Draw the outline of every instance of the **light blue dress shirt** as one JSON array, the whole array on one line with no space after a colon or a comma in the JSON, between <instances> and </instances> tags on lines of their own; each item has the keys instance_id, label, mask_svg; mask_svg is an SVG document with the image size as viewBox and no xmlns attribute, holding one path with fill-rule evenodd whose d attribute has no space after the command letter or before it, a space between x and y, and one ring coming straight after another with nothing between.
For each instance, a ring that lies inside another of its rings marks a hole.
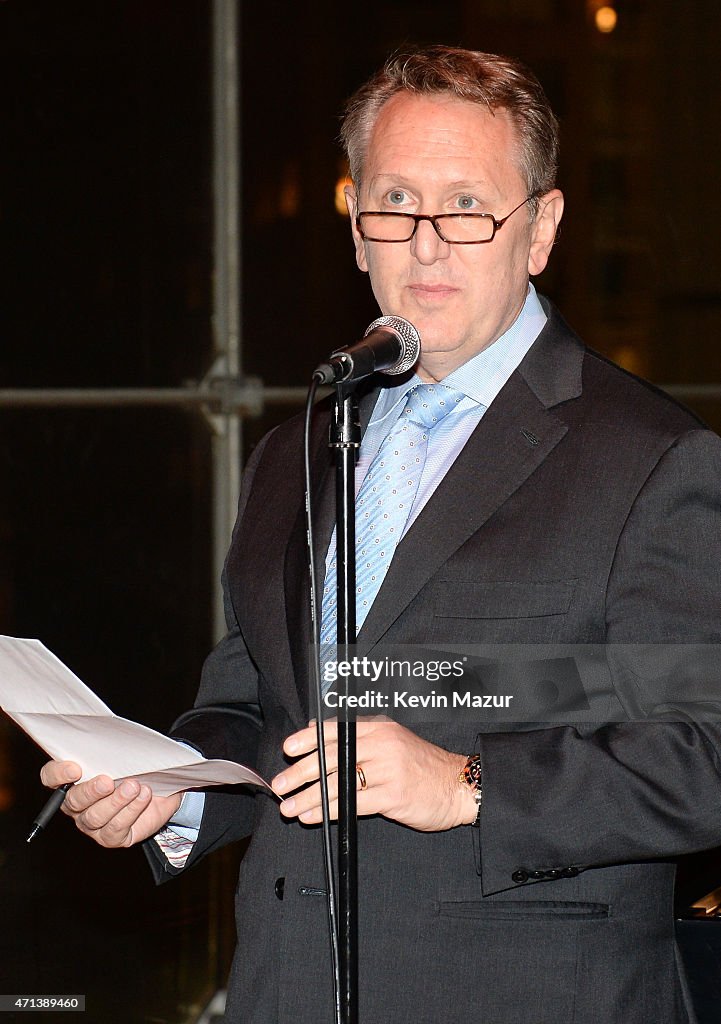
<instances>
[{"instance_id":1,"label":"light blue dress shirt","mask_svg":"<svg viewBox=\"0 0 721 1024\"><path fill-rule=\"evenodd\" d=\"M430 432L426 461L414 504L405 526L404 533L409 529L438 486L464 446L485 412L523 359L545 324L547 318L533 286L529 283L528 295L521 311L514 323L499 339L447 376L441 383L464 393L465 399ZM367 472L385 437L399 417L404 399L410 389L421 382L420 377L415 376L409 380L382 390L375 405L362 441L355 479L357 494ZM326 568L334 555L336 545L334 532L326 560Z\"/></svg>"}]
</instances>

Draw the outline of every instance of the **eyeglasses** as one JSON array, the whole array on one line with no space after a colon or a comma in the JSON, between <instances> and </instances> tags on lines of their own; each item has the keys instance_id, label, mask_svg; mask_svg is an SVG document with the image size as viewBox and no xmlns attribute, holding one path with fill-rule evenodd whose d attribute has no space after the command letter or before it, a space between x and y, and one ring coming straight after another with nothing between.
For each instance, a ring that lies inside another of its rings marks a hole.
<instances>
[{"instance_id":1,"label":"eyeglasses","mask_svg":"<svg viewBox=\"0 0 721 1024\"><path fill-rule=\"evenodd\" d=\"M429 221L441 240L451 244L479 244L492 242L497 232L513 214L537 196L531 194L503 218L498 219L489 213L471 213L428 215L411 214L398 212L360 212L356 218L356 225L364 240L384 242L406 242L412 239L421 221Z\"/></svg>"}]
</instances>

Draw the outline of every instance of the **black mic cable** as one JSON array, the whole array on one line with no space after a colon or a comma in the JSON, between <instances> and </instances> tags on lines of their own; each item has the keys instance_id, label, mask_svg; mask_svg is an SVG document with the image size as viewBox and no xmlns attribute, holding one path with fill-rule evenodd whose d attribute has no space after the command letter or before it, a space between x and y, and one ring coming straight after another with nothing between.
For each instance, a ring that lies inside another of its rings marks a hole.
<instances>
[{"instance_id":1,"label":"black mic cable","mask_svg":"<svg viewBox=\"0 0 721 1024\"><path fill-rule=\"evenodd\" d=\"M305 505L310 583L311 626L313 634L312 655L312 689L315 707L317 743L322 812L323 857L326 882L327 904L332 965L336 1024L343 1024L340 997L339 933L337 915L337 901L333 860L326 761L320 663L320 622L315 581L316 562L313 529L312 496L310 462L310 428L313 405L320 382L314 375L309 388L305 407L304 438Z\"/></svg>"}]
</instances>

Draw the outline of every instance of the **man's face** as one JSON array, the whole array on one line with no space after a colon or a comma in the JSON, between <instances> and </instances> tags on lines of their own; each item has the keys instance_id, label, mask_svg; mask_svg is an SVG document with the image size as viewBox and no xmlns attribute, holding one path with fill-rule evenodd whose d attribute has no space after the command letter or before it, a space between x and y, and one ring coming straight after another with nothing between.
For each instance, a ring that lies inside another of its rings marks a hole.
<instances>
[{"instance_id":1,"label":"man's face","mask_svg":"<svg viewBox=\"0 0 721 1024\"><path fill-rule=\"evenodd\" d=\"M494 341L516 320L526 298L529 273L538 273L545 267L562 209L562 196L556 190L541 200L539 214L532 224L528 205L517 211L487 244L452 245L441 240L429 221L421 221L411 242L391 243L362 240L355 226L356 211L390 211L427 214L462 212L491 213L500 220L527 196L526 184L518 168L516 133L505 110L492 114L482 106L452 97L397 94L381 108L365 154L359 198L350 187L347 192L359 268L369 272L373 291L383 314L403 316L418 328L423 349L419 369L424 378L441 379Z\"/></svg>"}]
</instances>

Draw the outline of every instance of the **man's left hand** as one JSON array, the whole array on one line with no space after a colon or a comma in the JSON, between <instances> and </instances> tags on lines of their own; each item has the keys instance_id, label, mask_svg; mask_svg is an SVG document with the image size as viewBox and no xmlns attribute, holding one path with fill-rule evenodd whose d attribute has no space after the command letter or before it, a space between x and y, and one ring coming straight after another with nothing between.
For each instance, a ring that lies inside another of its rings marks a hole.
<instances>
[{"instance_id":1,"label":"man's left hand","mask_svg":"<svg viewBox=\"0 0 721 1024\"><path fill-rule=\"evenodd\" d=\"M392 720L358 720L356 758L368 786L362 790L358 780L357 811L359 816L378 814L420 831L442 831L475 821L477 808L471 789L459 782L459 775L467 760L467 755L451 753L420 738ZM319 823L322 819L316 728L312 725L286 738L283 748L286 754L300 759L274 778L272 785L273 790L284 798L279 810L286 818L297 818L305 824ZM325 727L326 765L328 774L330 816L336 820L338 812L338 747L336 722L326 722Z\"/></svg>"}]
</instances>

